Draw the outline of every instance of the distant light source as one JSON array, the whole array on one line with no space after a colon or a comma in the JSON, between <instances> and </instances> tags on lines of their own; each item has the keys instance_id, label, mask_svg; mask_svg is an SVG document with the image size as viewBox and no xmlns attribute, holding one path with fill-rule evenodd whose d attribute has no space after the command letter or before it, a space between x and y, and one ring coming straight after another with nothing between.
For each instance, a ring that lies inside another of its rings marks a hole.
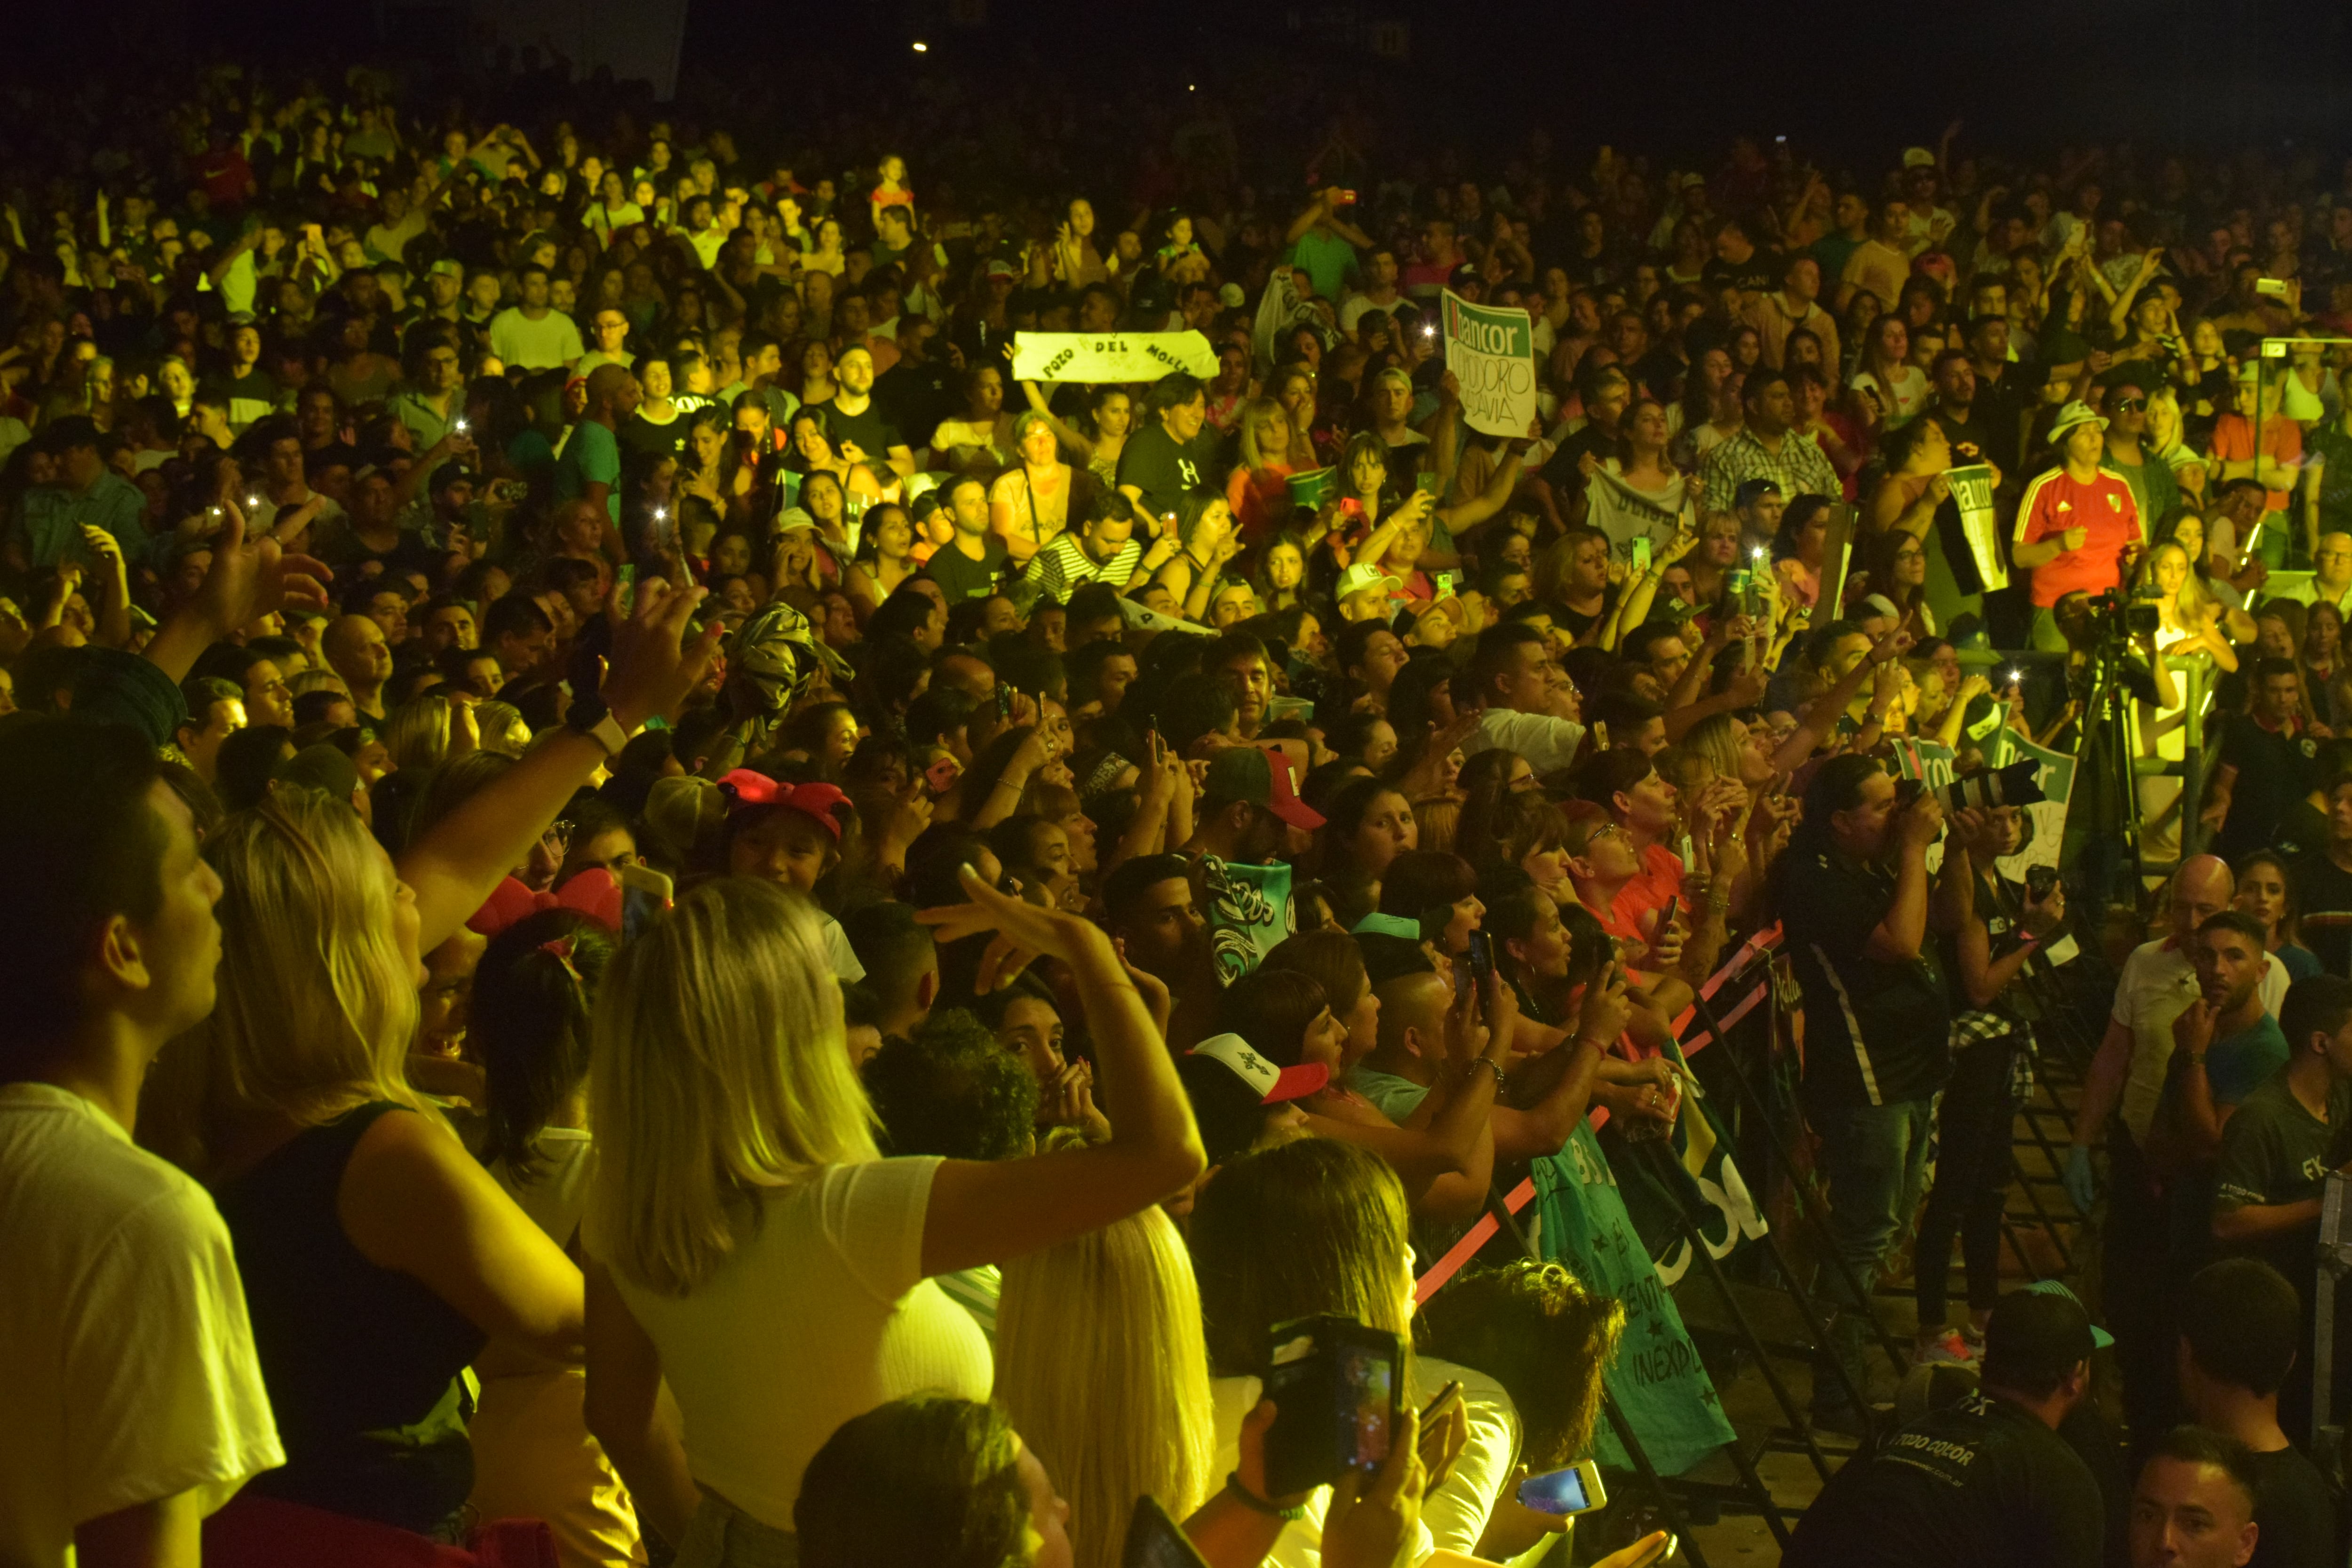
<instances>
[{"instance_id":1,"label":"distant light source","mask_svg":"<svg viewBox=\"0 0 2352 1568\"><path fill-rule=\"evenodd\" d=\"M911 46L914 52L921 53L928 52L928 44L920 40L915 40Z\"/></svg>"},{"instance_id":2,"label":"distant light source","mask_svg":"<svg viewBox=\"0 0 2352 1568\"><path fill-rule=\"evenodd\" d=\"M1197 91L1196 84L1188 84L1187 91Z\"/></svg>"}]
</instances>

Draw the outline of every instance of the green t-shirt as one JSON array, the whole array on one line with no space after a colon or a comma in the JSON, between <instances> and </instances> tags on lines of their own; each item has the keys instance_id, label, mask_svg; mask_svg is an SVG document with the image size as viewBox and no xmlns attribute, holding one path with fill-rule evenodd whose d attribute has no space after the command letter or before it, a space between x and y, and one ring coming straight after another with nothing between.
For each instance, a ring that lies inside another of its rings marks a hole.
<instances>
[{"instance_id":1,"label":"green t-shirt","mask_svg":"<svg viewBox=\"0 0 2352 1568\"><path fill-rule=\"evenodd\" d=\"M554 468L552 489L556 500L568 500L583 493L588 483L602 482L607 486L606 505L612 521L618 524L620 509L621 470L619 447L614 431L600 423L583 418L575 426Z\"/></svg>"},{"instance_id":2,"label":"green t-shirt","mask_svg":"<svg viewBox=\"0 0 2352 1568\"><path fill-rule=\"evenodd\" d=\"M1311 230L1292 246L1289 258L1293 266L1307 272L1314 292L1336 304L1341 301L1346 279L1358 268L1358 257L1353 245L1338 235Z\"/></svg>"},{"instance_id":3,"label":"green t-shirt","mask_svg":"<svg viewBox=\"0 0 2352 1568\"><path fill-rule=\"evenodd\" d=\"M1392 1121L1401 1124L1412 1115L1430 1091L1428 1088L1406 1079L1372 1068L1360 1063L1349 1069L1346 1076L1348 1085L1361 1094Z\"/></svg>"}]
</instances>

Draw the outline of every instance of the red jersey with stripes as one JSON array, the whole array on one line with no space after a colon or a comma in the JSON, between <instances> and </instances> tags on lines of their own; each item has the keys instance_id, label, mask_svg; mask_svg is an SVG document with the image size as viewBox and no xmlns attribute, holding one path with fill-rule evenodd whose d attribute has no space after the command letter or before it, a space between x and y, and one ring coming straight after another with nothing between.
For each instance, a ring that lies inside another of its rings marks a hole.
<instances>
[{"instance_id":1,"label":"red jersey with stripes","mask_svg":"<svg viewBox=\"0 0 2352 1568\"><path fill-rule=\"evenodd\" d=\"M2031 481L2020 503L2013 538L2018 545L2054 541L2075 527L2085 529L2087 536L2080 548L2065 552L2031 573L2032 602L2041 608L2054 605L2065 594L2079 590L2096 595L2120 586L2123 574L2121 557L2126 545L2142 541L2142 526L2137 501L2127 483L2121 477L2102 470L2090 482L2076 479L2062 466Z\"/></svg>"}]
</instances>

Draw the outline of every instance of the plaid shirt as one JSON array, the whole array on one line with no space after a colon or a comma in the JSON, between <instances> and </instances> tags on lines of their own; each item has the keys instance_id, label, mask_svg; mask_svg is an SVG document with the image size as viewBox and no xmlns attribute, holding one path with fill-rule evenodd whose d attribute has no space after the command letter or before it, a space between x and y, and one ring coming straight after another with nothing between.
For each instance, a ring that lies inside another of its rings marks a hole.
<instances>
[{"instance_id":1,"label":"plaid shirt","mask_svg":"<svg viewBox=\"0 0 2352 1568\"><path fill-rule=\"evenodd\" d=\"M1712 448L1700 464L1711 506L1728 507L1740 484L1759 477L1775 481L1788 500L1806 492L1837 500L1844 496L1843 485L1826 455L1811 437L1784 432L1777 456L1750 431L1744 428L1738 435Z\"/></svg>"}]
</instances>

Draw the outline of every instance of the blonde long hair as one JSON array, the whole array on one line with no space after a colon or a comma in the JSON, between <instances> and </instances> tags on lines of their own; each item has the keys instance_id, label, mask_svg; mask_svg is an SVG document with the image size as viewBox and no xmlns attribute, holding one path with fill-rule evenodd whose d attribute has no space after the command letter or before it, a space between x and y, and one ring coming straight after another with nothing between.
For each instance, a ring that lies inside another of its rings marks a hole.
<instances>
[{"instance_id":1,"label":"blonde long hair","mask_svg":"<svg viewBox=\"0 0 2352 1568\"><path fill-rule=\"evenodd\" d=\"M439 692L426 692L400 704L388 717L380 735L396 770L426 769L438 765L448 754L451 739L452 712L450 699Z\"/></svg>"},{"instance_id":2,"label":"blonde long hair","mask_svg":"<svg viewBox=\"0 0 2352 1568\"><path fill-rule=\"evenodd\" d=\"M587 1214L602 1258L645 1289L681 1297L709 1279L736 1247L741 1223L757 1224L759 1194L830 1165L877 1160L876 1118L848 1059L841 993L822 940L816 906L801 893L731 876L710 880L680 899L673 913L623 949L606 971L594 1019L590 1091L597 1110L598 1159Z\"/></svg>"},{"instance_id":3,"label":"blonde long hair","mask_svg":"<svg viewBox=\"0 0 2352 1568\"><path fill-rule=\"evenodd\" d=\"M1288 458L1288 413L1278 401L1270 397L1261 397L1246 403L1236 423L1239 452L1244 466L1255 476ZM1285 423L1286 439L1283 448L1268 451L1259 439L1261 426L1270 416L1280 416Z\"/></svg>"},{"instance_id":4,"label":"blonde long hair","mask_svg":"<svg viewBox=\"0 0 2352 1568\"><path fill-rule=\"evenodd\" d=\"M1204 1501L1213 1488L1213 1417L1199 1292L1184 1242L1164 1211L1154 1205L1097 1231L1004 1264L995 1339L995 1396L1069 1501L1076 1568L1118 1568L1130 1509L1147 1492L1181 1520Z\"/></svg>"},{"instance_id":5,"label":"blonde long hair","mask_svg":"<svg viewBox=\"0 0 2352 1568\"><path fill-rule=\"evenodd\" d=\"M349 804L313 791L280 786L254 809L226 817L205 847L225 887L217 910L224 948L213 1014L163 1051L142 1095L142 1131L166 1156L200 1174L209 1163L208 1145L227 1121L263 1111L308 1126L322 1124L362 1102L389 1100L439 1117L405 1079L405 1058L417 1026L418 997L415 969L395 941L394 873Z\"/></svg>"}]
</instances>

